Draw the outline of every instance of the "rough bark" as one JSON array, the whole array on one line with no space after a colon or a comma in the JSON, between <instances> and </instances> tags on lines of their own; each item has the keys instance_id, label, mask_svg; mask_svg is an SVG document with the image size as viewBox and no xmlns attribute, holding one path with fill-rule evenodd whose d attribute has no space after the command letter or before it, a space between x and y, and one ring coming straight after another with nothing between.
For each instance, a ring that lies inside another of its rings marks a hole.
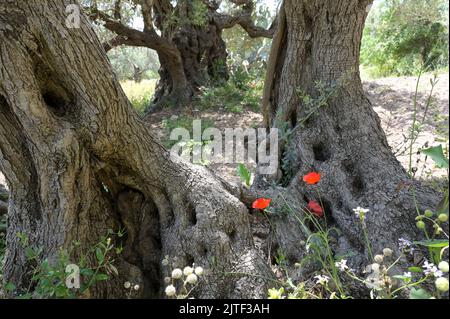
<instances>
[{"instance_id":1,"label":"rough bark","mask_svg":"<svg viewBox=\"0 0 450 319\"><path fill-rule=\"evenodd\" d=\"M280 143L280 166L289 161L279 174L270 178L283 183L282 191L298 212L305 208L308 200L322 201L329 227L337 227L341 232L334 247L337 255L353 251L357 253L352 259L354 264L367 262L368 255L361 227L352 210L358 206L370 209L366 221L368 234L375 254L387 247L398 251L398 239L402 237L413 240L422 236L415 226L416 202L418 211L435 208L438 201L436 193L410 178L392 153L380 124L380 120L364 94L359 73L359 59L361 39L368 6L372 1L343 1L321 0L317 1L285 1L281 8L279 26L268 67L263 107L267 127L279 126L284 122L292 131L292 143ZM287 253L289 260L295 261L305 254L304 247L298 244L306 236L294 218L273 218L276 226L277 242ZM311 113L299 89L313 99L319 99L321 94L317 88L316 82L321 82L325 88L333 88L326 105ZM317 186L306 186L302 179L305 174L315 170L322 174L322 180ZM264 181L260 179L258 185L264 187Z\"/></svg>"},{"instance_id":2,"label":"rough bark","mask_svg":"<svg viewBox=\"0 0 450 319\"><path fill-rule=\"evenodd\" d=\"M51 0L43 2L38 0L22 1L4 0L0 4L0 168L5 175L11 192L8 216L7 247L4 280L14 283L19 289L28 287L30 267L16 232L28 235L31 245L44 248L41 258L53 260L60 248L67 248L76 240L84 250L96 243L108 229L126 228L125 250L116 264L120 275L97 285L91 292L91 297L115 298L124 296L123 283L127 280L139 281L145 287L141 297L162 297L164 274L160 266L163 256L178 257L179 267L193 263L206 269L205 281L193 292L196 297L225 298L262 297L266 288L262 277L270 277L271 273L255 249L249 225L247 208L205 169L188 164L173 156L162 147L146 125L133 110L115 77L104 52L84 15L80 29L68 29L65 25L65 8L71 1ZM229 275L236 271L241 275Z\"/></svg>"}]
</instances>

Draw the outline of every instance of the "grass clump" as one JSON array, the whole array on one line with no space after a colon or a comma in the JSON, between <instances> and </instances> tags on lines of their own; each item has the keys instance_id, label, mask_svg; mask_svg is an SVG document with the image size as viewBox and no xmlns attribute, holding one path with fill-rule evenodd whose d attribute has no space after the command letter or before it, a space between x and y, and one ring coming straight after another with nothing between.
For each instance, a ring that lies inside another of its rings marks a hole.
<instances>
[{"instance_id":1,"label":"grass clump","mask_svg":"<svg viewBox=\"0 0 450 319\"><path fill-rule=\"evenodd\" d=\"M242 67L241 67L232 72L231 78L227 82L220 86L208 87L203 87L200 94L196 99L195 103L201 110L205 110L223 108L228 112L237 113L241 113L247 108L253 111L257 111L259 108L264 85L262 77L254 73L257 71L248 70Z\"/></svg>"},{"instance_id":2,"label":"grass clump","mask_svg":"<svg viewBox=\"0 0 450 319\"><path fill-rule=\"evenodd\" d=\"M121 85L124 91L134 108L140 113L144 113L146 109L151 103L155 89L156 85L156 80L144 80L139 83L129 80L121 82Z\"/></svg>"}]
</instances>

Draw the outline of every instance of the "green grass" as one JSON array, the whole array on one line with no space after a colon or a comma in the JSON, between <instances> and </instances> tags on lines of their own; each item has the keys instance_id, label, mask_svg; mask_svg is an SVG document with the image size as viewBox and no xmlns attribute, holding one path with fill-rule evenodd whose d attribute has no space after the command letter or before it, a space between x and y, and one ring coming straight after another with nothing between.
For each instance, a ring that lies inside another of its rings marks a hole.
<instances>
[{"instance_id":1,"label":"green grass","mask_svg":"<svg viewBox=\"0 0 450 319\"><path fill-rule=\"evenodd\" d=\"M157 81L155 78L151 80L143 80L142 82L138 83L129 80L121 82L121 85L125 93L135 109L142 114L150 104L154 93Z\"/></svg>"},{"instance_id":2,"label":"green grass","mask_svg":"<svg viewBox=\"0 0 450 319\"><path fill-rule=\"evenodd\" d=\"M203 88L201 93L195 101L197 106L202 110L206 110L222 108L229 112L236 113L242 113L246 107L254 111L259 109L264 84L262 80L255 79L244 83L237 82L236 79L232 79L223 85L209 88Z\"/></svg>"},{"instance_id":3,"label":"green grass","mask_svg":"<svg viewBox=\"0 0 450 319\"><path fill-rule=\"evenodd\" d=\"M255 111L259 110L264 84L261 77L246 73L240 72L232 77L229 81L220 86L208 87L203 87L200 93L192 103L201 110L215 110L222 108L229 112L236 113L241 113L247 108ZM151 103L156 86L157 80L144 80L139 83L129 80L121 82L121 86L135 109L142 114Z\"/></svg>"}]
</instances>

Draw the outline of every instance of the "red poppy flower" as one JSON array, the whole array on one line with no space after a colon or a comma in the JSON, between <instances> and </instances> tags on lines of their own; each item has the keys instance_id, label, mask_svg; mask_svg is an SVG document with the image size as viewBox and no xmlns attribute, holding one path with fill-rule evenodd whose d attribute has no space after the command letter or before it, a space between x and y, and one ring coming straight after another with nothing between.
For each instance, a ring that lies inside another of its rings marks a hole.
<instances>
[{"instance_id":1,"label":"red poppy flower","mask_svg":"<svg viewBox=\"0 0 450 319\"><path fill-rule=\"evenodd\" d=\"M271 199L260 198L256 200L253 203L252 207L255 209L259 209L263 210L267 208L270 204L271 203Z\"/></svg>"},{"instance_id":2,"label":"red poppy flower","mask_svg":"<svg viewBox=\"0 0 450 319\"><path fill-rule=\"evenodd\" d=\"M323 217L324 213L322 208L320 205L320 204L313 200L310 200L307 207L309 211L313 214L318 217Z\"/></svg>"},{"instance_id":3,"label":"red poppy flower","mask_svg":"<svg viewBox=\"0 0 450 319\"><path fill-rule=\"evenodd\" d=\"M316 184L320 181L321 177L320 173L315 172L311 172L303 177L303 181L310 185L312 185Z\"/></svg>"}]
</instances>

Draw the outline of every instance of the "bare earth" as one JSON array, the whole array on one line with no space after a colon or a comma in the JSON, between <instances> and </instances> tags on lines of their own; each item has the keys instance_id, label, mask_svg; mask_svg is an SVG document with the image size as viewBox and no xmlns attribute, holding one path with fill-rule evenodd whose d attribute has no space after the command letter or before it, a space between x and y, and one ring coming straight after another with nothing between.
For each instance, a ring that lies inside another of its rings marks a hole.
<instances>
[{"instance_id":1,"label":"bare earth","mask_svg":"<svg viewBox=\"0 0 450 319\"><path fill-rule=\"evenodd\" d=\"M373 105L374 109L379 115L390 145L399 160L406 169L409 165L409 141L405 142L405 136L409 137L414 115L414 99L417 77L401 77L399 78L386 78L364 82L364 87ZM430 93L431 87L430 81L434 76L427 74L419 81L419 93L417 99L417 121L424 124L413 148L413 162L412 167L418 169L416 176L425 179L432 174L436 177L445 175L447 171L436 169L431 160L425 161L425 157L416 154L419 149L448 143L449 89L449 74L440 74L437 78L437 83L434 89L432 102L425 114L426 102Z\"/></svg>"},{"instance_id":2,"label":"bare earth","mask_svg":"<svg viewBox=\"0 0 450 319\"><path fill-rule=\"evenodd\" d=\"M409 163L409 152L405 143L405 137L410 136L410 129L413 117L413 101L417 77L401 77L399 78L387 78L364 81L364 87L367 94L380 118L390 144L400 162L408 169ZM449 106L449 74L440 74L434 90L434 100L427 113L425 123L414 147L413 167L418 167L417 176L424 178L431 176L442 176L446 174L445 170L436 169L430 161L424 162L425 158L416 154L417 150L429 146L447 143ZM222 110L211 112L201 112L197 110L189 110L184 114L201 119L209 119L214 122L214 126L219 129L234 128L260 127L262 123L262 115L248 110L240 114L228 113ZM417 118L420 123L424 115L426 99L431 88L430 81L433 75L425 75L420 82L417 109ZM232 182L239 182L236 173L236 165L229 165L217 164L210 166L215 172ZM178 111L169 111L154 114L150 123L161 137L163 133L162 119L180 115ZM0 184L6 184L4 177L0 171Z\"/></svg>"}]
</instances>

